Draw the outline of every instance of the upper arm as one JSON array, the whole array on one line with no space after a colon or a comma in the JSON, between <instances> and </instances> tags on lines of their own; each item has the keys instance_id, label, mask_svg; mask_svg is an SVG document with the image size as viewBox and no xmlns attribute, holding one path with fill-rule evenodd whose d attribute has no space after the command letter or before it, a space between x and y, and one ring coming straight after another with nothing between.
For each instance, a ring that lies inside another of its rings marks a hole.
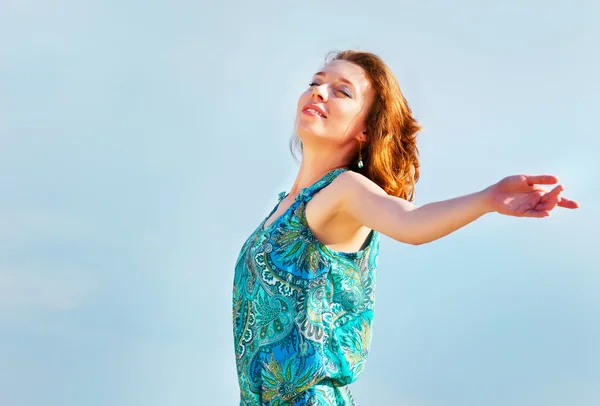
<instances>
[{"instance_id":1,"label":"upper arm","mask_svg":"<svg viewBox=\"0 0 600 406\"><path fill-rule=\"evenodd\" d=\"M380 232L385 235L398 241L413 244L410 233L408 229L407 214L416 208L416 205L404 199L389 195L379 186L371 180L360 174L350 171L338 175L341 194L341 200L339 204L339 211L353 218L362 225Z\"/></svg>"}]
</instances>

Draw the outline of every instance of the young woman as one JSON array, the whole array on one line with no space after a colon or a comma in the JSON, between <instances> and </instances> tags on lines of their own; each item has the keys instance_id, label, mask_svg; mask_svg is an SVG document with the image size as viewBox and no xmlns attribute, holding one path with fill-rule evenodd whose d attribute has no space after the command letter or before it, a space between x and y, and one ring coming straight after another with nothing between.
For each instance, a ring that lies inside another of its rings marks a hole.
<instances>
[{"instance_id":1,"label":"young woman","mask_svg":"<svg viewBox=\"0 0 600 406\"><path fill-rule=\"evenodd\" d=\"M551 175L516 175L507 177L483 190L467 195L418 207L412 203L419 170L416 136L419 128L393 74L378 56L367 52L344 51L334 55L314 77L298 101L295 144L300 147L302 157L299 171L290 192L280 192L278 203L243 245L236 263L233 290L234 343L242 406L313 405L355 405L348 386L357 379L364 367L370 347L375 284L380 232L400 242L416 245L439 239L490 212L522 217L546 217L554 207L578 208L578 202L561 197L562 184L547 192L541 185L557 184L558 178Z\"/></svg>"}]
</instances>

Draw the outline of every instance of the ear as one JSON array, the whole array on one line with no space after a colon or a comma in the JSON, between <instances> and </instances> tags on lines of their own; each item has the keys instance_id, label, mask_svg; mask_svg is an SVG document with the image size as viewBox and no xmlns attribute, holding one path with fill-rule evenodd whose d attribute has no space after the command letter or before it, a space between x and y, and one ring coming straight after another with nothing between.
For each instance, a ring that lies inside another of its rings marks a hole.
<instances>
[{"instance_id":1,"label":"ear","mask_svg":"<svg viewBox=\"0 0 600 406\"><path fill-rule=\"evenodd\" d=\"M362 142L366 142L367 140L367 132L365 131L363 131L359 134L358 134L356 138Z\"/></svg>"}]
</instances>

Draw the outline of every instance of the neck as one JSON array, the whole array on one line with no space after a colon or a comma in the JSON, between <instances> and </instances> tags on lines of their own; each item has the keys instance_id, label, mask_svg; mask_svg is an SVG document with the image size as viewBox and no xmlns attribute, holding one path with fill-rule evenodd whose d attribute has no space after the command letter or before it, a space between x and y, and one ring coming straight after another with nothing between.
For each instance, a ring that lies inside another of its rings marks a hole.
<instances>
[{"instance_id":1,"label":"neck","mask_svg":"<svg viewBox=\"0 0 600 406\"><path fill-rule=\"evenodd\" d=\"M334 154L312 153L306 148L304 148L300 167L295 181L289 193L290 196L296 196L304 188L308 187L313 184L329 172L339 168L348 168L348 164L343 157Z\"/></svg>"}]
</instances>

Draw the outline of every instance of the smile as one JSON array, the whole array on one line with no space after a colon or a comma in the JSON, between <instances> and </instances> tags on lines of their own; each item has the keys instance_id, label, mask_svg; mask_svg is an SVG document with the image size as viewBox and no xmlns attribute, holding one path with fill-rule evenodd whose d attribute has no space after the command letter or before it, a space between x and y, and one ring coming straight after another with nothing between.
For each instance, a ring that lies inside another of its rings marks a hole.
<instances>
[{"instance_id":1,"label":"smile","mask_svg":"<svg viewBox=\"0 0 600 406\"><path fill-rule=\"evenodd\" d=\"M324 118L326 118L325 116L316 110L315 109L309 108L310 109L303 110L303 113L314 115Z\"/></svg>"}]
</instances>

